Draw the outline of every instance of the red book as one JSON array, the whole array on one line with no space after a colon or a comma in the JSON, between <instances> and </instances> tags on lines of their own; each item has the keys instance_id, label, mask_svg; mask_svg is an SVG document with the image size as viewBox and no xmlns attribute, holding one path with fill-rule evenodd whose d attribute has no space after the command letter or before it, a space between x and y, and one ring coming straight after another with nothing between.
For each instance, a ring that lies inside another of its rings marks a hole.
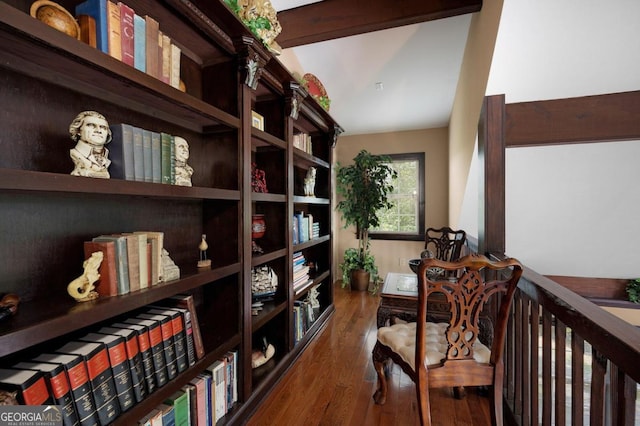
<instances>
[{"instance_id":1,"label":"red book","mask_svg":"<svg viewBox=\"0 0 640 426\"><path fill-rule=\"evenodd\" d=\"M132 382L131 371L129 365L124 336L112 335L93 333L89 333L78 340L104 344L106 347L109 360L120 407L122 412L126 411L135 405L135 399Z\"/></svg>"},{"instance_id":2,"label":"red book","mask_svg":"<svg viewBox=\"0 0 640 426\"><path fill-rule=\"evenodd\" d=\"M204 350L203 341L201 335L195 303L193 296L188 294L179 294L165 300L174 302L177 307L188 309L190 313L193 337L197 358L200 359L204 357Z\"/></svg>"},{"instance_id":3,"label":"red book","mask_svg":"<svg viewBox=\"0 0 640 426\"><path fill-rule=\"evenodd\" d=\"M124 340L125 348L127 356L128 368L130 372L132 385L136 401L139 402L143 400L147 395L145 384L145 379L142 361L142 357L139 350L138 339L136 331L131 329L108 327L103 327L98 330L98 333L109 335L121 336Z\"/></svg>"},{"instance_id":4,"label":"red book","mask_svg":"<svg viewBox=\"0 0 640 426\"><path fill-rule=\"evenodd\" d=\"M120 9L121 29L121 46L122 62L134 67L134 11L131 7L121 2L117 2Z\"/></svg>"},{"instance_id":5,"label":"red book","mask_svg":"<svg viewBox=\"0 0 640 426\"><path fill-rule=\"evenodd\" d=\"M145 326L136 324L126 323L115 323L110 326L119 329L135 331L139 350L141 357L147 394L151 394L155 391L156 387L155 371L148 330Z\"/></svg>"},{"instance_id":6,"label":"red book","mask_svg":"<svg viewBox=\"0 0 640 426\"><path fill-rule=\"evenodd\" d=\"M24 370L0 369L0 389L11 391L17 391L16 397L19 403L23 405L47 405L52 403L52 399L50 395L44 378L41 372L32 370Z\"/></svg>"},{"instance_id":7,"label":"red book","mask_svg":"<svg viewBox=\"0 0 640 426\"><path fill-rule=\"evenodd\" d=\"M64 419L63 423L66 425L75 425L79 424L79 420L70 386L68 377L62 364L39 362L21 362L14 365L12 368L19 369L36 370L42 372L53 400L54 404L61 406L61 411Z\"/></svg>"},{"instance_id":8,"label":"red book","mask_svg":"<svg viewBox=\"0 0 640 426\"><path fill-rule=\"evenodd\" d=\"M41 354L32 360L38 362L59 364L63 366L67 374L71 391L77 413L81 424L98 424L98 418L95 406L95 401L92 395L87 372L86 364L81 356L68 354Z\"/></svg>"},{"instance_id":9,"label":"red book","mask_svg":"<svg viewBox=\"0 0 640 426\"><path fill-rule=\"evenodd\" d=\"M151 352L154 371L154 375L157 387L163 387L168 381L166 364L163 343L163 339L161 327L158 321L147 320L138 318L129 318L124 321L124 323L138 325L146 327L149 338L149 344Z\"/></svg>"},{"instance_id":10,"label":"red book","mask_svg":"<svg viewBox=\"0 0 640 426\"><path fill-rule=\"evenodd\" d=\"M171 316L164 315L141 313L137 318L158 322L160 325L162 336L163 350L166 366L168 379L171 380L176 377L178 373L177 358L174 341L174 334Z\"/></svg>"},{"instance_id":11,"label":"red book","mask_svg":"<svg viewBox=\"0 0 640 426\"><path fill-rule=\"evenodd\" d=\"M66 344L57 350L58 353L62 353L80 355L86 363L89 382L95 402L98 415L100 422L105 425L110 423L121 414L114 381L107 350L105 345L101 343L97 343L73 341Z\"/></svg>"},{"instance_id":12,"label":"red book","mask_svg":"<svg viewBox=\"0 0 640 426\"><path fill-rule=\"evenodd\" d=\"M95 283L97 292L103 297L109 297L118 295L117 271L116 266L117 264L115 246L115 242L104 242L84 241L84 252L85 260L89 258L92 253L99 251L103 252L103 260L98 270L100 275L99 280Z\"/></svg>"}]
</instances>

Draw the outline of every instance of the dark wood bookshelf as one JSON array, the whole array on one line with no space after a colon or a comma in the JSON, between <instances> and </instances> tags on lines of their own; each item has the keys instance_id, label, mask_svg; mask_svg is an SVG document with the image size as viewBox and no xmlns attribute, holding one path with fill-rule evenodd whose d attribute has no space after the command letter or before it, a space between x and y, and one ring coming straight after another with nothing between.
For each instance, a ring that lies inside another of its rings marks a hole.
<instances>
[{"instance_id":1,"label":"dark wood bookshelf","mask_svg":"<svg viewBox=\"0 0 640 426\"><path fill-rule=\"evenodd\" d=\"M181 48L181 77L187 90L183 92L29 16L32 0L0 0L0 101L5 107L0 117L2 157L0 161L0 257L0 293L17 293L21 300L17 314L0 323L0 367L5 367L132 315L147 306L177 294L192 294L206 354L193 366L115 420L115 425L132 425L228 351L238 351L238 403L219 423L242 424L333 314L331 170L333 149L341 128L299 84L289 72L221 1L135 0L124 2L140 14L155 17L164 33ZM115 179L98 179L70 176L73 165L68 152L75 145L69 135L69 124L79 112L92 109L104 115L111 125L125 123L151 131L184 137L190 145L189 165L193 166L192 187ZM122 295L77 304L66 292L67 285L82 273L83 243L99 235L147 230L164 232L164 247L180 270L180 278ZM279 285L273 300L255 317L251 315L251 270L266 265L275 269ZM293 341L293 303L305 297L312 286L318 286L321 315L297 346ZM293 291L292 259L298 250L322 266L306 287ZM313 215L320 225L321 237L293 246L293 214L298 211ZM261 373L251 369L251 352L263 336L277 347L277 355ZM265 253L252 255L251 215L264 213L268 232L257 242ZM252 163L265 172L269 193L252 193L251 172ZM303 197L302 184L309 167L317 168L316 197ZM310 154L293 147L293 135L304 131L313 137L313 150ZM197 270L201 234L206 234L211 270ZM251 110L264 116L264 131L251 126ZM81 0L61 0L57 3L72 13ZM251 61L257 60L259 72L251 76Z\"/></svg>"}]
</instances>

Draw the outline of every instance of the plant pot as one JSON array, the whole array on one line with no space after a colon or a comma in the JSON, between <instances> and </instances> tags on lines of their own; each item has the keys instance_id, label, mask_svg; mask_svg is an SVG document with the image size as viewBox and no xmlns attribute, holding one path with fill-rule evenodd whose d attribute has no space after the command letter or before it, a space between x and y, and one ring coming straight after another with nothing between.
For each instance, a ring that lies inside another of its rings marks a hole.
<instances>
[{"instance_id":1,"label":"plant pot","mask_svg":"<svg viewBox=\"0 0 640 426\"><path fill-rule=\"evenodd\" d=\"M350 285L352 290L359 291L366 291L368 288L370 280L370 273L362 269L359 269L351 271Z\"/></svg>"}]
</instances>

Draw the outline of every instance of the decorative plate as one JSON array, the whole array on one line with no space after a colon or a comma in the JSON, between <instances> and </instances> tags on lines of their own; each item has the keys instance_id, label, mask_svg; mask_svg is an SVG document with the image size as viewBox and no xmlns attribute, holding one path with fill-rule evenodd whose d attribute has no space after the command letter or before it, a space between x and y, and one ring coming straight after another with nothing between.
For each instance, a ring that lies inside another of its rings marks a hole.
<instances>
[{"instance_id":1,"label":"decorative plate","mask_svg":"<svg viewBox=\"0 0 640 426\"><path fill-rule=\"evenodd\" d=\"M330 104L330 100L324 87L318 78L314 74L308 73L303 76L303 80L310 95L315 98L318 102L324 109L328 111Z\"/></svg>"}]
</instances>

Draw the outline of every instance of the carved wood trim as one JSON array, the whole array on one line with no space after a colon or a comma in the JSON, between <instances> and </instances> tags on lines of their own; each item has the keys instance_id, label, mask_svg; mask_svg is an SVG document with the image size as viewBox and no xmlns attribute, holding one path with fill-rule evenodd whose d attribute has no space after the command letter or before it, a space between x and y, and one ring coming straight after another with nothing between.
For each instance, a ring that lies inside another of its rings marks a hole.
<instances>
[{"instance_id":1,"label":"carved wood trim","mask_svg":"<svg viewBox=\"0 0 640 426\"><path fill-rule=\"evenodd\" d=\"M250 37L242 37L234 41L234 43L238 52L239 68L244 84L251 88L252 90L256 90L260 79L267 63L272 56L262 47L257 45L256 40Z\"/></svg>"}]
</instances>

